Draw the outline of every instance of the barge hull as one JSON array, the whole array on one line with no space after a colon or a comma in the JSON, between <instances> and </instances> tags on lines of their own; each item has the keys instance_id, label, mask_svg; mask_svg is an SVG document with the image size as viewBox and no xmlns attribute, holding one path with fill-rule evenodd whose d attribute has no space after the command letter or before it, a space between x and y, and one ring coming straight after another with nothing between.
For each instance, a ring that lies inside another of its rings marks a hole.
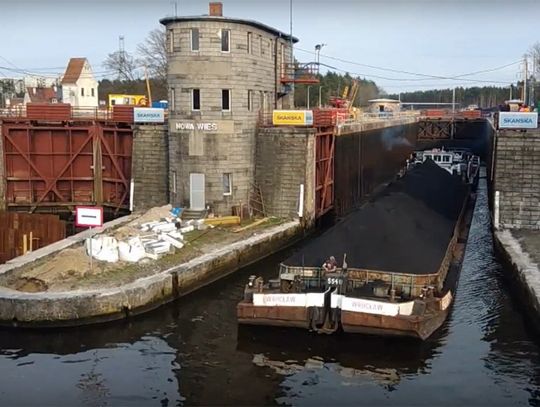
<instances>
[{"instance_id":1,"label":"barge hull","mask_svg":"<svg viewBox=\"0 0 540 407\"><path fill-rule=\"evenodd\" d=\"M374 315L342 311L341 316L341 325L344 332L349 333L356 333L386 336L397 336L412 337L425 340L443 324L448 314L448 309L442 312L435 312L431 318L423 318L415 320L407 319L401 319L393 317L387 317L379 315Z\"/></svg>"},{"instance_id":2,"label":"barge hull","mask_svg":"<svg viewBox=\"0 0 540 407\"><path fill-rule=\"evenodd\" d=\"M239 324L258 325L265 325L283 327L294 327L308 329L310 324L309 315L309 308L303 307L286 307L264 306L255 306L251 303L245 302L240 302L237 307L237 315Z\"/></svg>"}]
</instances>

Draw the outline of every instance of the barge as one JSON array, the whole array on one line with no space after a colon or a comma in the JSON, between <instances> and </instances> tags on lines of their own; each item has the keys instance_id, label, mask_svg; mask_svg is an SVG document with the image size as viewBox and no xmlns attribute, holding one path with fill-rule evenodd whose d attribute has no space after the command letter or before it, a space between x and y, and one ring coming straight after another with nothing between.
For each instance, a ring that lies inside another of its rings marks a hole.
<instances>
[{"instance_id":1,"label":"barge","mask_svg":"<svg viewBox=\"0 0 540 407\"><path fill-rule=\"evenodd\" d=\"M443 324L453 301L463 258L475 201L474 189L480 166L479 158L465 151L430 150L413 154L404 173L359 210L349 215L280 264L278 278L264 281L262 277L251 276L246 286L243 299L237 306L237 316L239 324L278 326L303 328L322 333L344 332L415 337L424 340Z\"/></svg>"}]
</instances>

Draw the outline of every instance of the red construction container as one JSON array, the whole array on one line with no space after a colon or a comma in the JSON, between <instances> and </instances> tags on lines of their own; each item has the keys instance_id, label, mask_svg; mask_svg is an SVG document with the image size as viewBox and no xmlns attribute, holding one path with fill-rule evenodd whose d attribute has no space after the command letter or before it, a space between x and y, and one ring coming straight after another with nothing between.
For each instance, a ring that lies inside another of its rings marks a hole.
<instances>
[{"instance_id":1,"label":"red construction container","mask_svg":"<svg viewBox=\"0 0 540 407\"><path fill-rule=\"evenodd\" d=\"M70 120L71 116L71 105L62 103L51 104L31 103L26 104L26 115L28 119L33 120L50 121L57 122L66 121Z\"/></svg>"},{"instance_id":2,"label":"red construction container","mask_svg":"<svg viewBox=\"0 0 540 407\"><path fill-rule=\"evenodd\" d=\"M120 122L122 122L133 123L134 119L134 111L133 113L134 106L128 105L115 105L114 107L113 105L113 110L112 115L113 121Z\"/></svg>"}]
</instances>

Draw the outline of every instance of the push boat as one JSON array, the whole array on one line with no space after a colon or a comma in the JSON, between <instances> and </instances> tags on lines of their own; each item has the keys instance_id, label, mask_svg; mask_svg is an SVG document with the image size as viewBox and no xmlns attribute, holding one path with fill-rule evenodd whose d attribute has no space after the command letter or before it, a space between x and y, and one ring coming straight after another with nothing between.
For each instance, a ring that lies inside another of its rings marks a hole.
<instances>
[{"instance_id":1,"label":"push boat","mask_svg":"<svg viewBox=\"0 0 540 407\"><path fill-rule=\"evenodd\" d=\"M462 263L475 201L474 189L480 168L480 158L465 150L426 150L413 153L401 177L388 185L380 195L359 210L348 216L279 265L278 278L265 281L262 277L250 276L244 291L244 299L237 304L237 319L240 324L304 328L315 332L331 334L338 331L379 335L415 337L424 340L433 334L445 321L454 298L458 278ZM323 261L332 253L337 254L338 266L329 273L322 266Z\"/></svg>"}]
</instances>

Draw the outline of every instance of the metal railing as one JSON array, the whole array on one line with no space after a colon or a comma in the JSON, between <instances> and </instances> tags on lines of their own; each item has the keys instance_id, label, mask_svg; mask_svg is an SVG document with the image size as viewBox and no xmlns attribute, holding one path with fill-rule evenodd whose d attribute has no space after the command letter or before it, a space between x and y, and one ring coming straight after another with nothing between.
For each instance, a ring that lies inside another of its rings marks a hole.
<instances>
[{"instance_id":1,"label":"metal railing","mask_svg":"<svg viewBox=\"0 0 540 407\"><path fill-rule=\"evenodd\" d=\"M343 126L356 124L360 123L364 123L383 122L388 120L404 118L411 118L420 116L420 111L401 111L399 112L389 112L367 113L358 113L352 117L340 121L336 124Z\"/></svg>"},{"instance_id":2,"label":"metal railing","mask_svg":"<svg viewBox=\"0 0 540 407\"><path fill-rule=\"evenodd\" d=\"M52 121L86 120L95 121L112 121L133 122L133 108L139 106L125 105L119 105L112 107L75 107L68 104L29 104L10 108L4 108L0 109L0 119L20 119ZM168 116L168 111L165 109L165 120Z\"/></svg>"}]
</instances>

